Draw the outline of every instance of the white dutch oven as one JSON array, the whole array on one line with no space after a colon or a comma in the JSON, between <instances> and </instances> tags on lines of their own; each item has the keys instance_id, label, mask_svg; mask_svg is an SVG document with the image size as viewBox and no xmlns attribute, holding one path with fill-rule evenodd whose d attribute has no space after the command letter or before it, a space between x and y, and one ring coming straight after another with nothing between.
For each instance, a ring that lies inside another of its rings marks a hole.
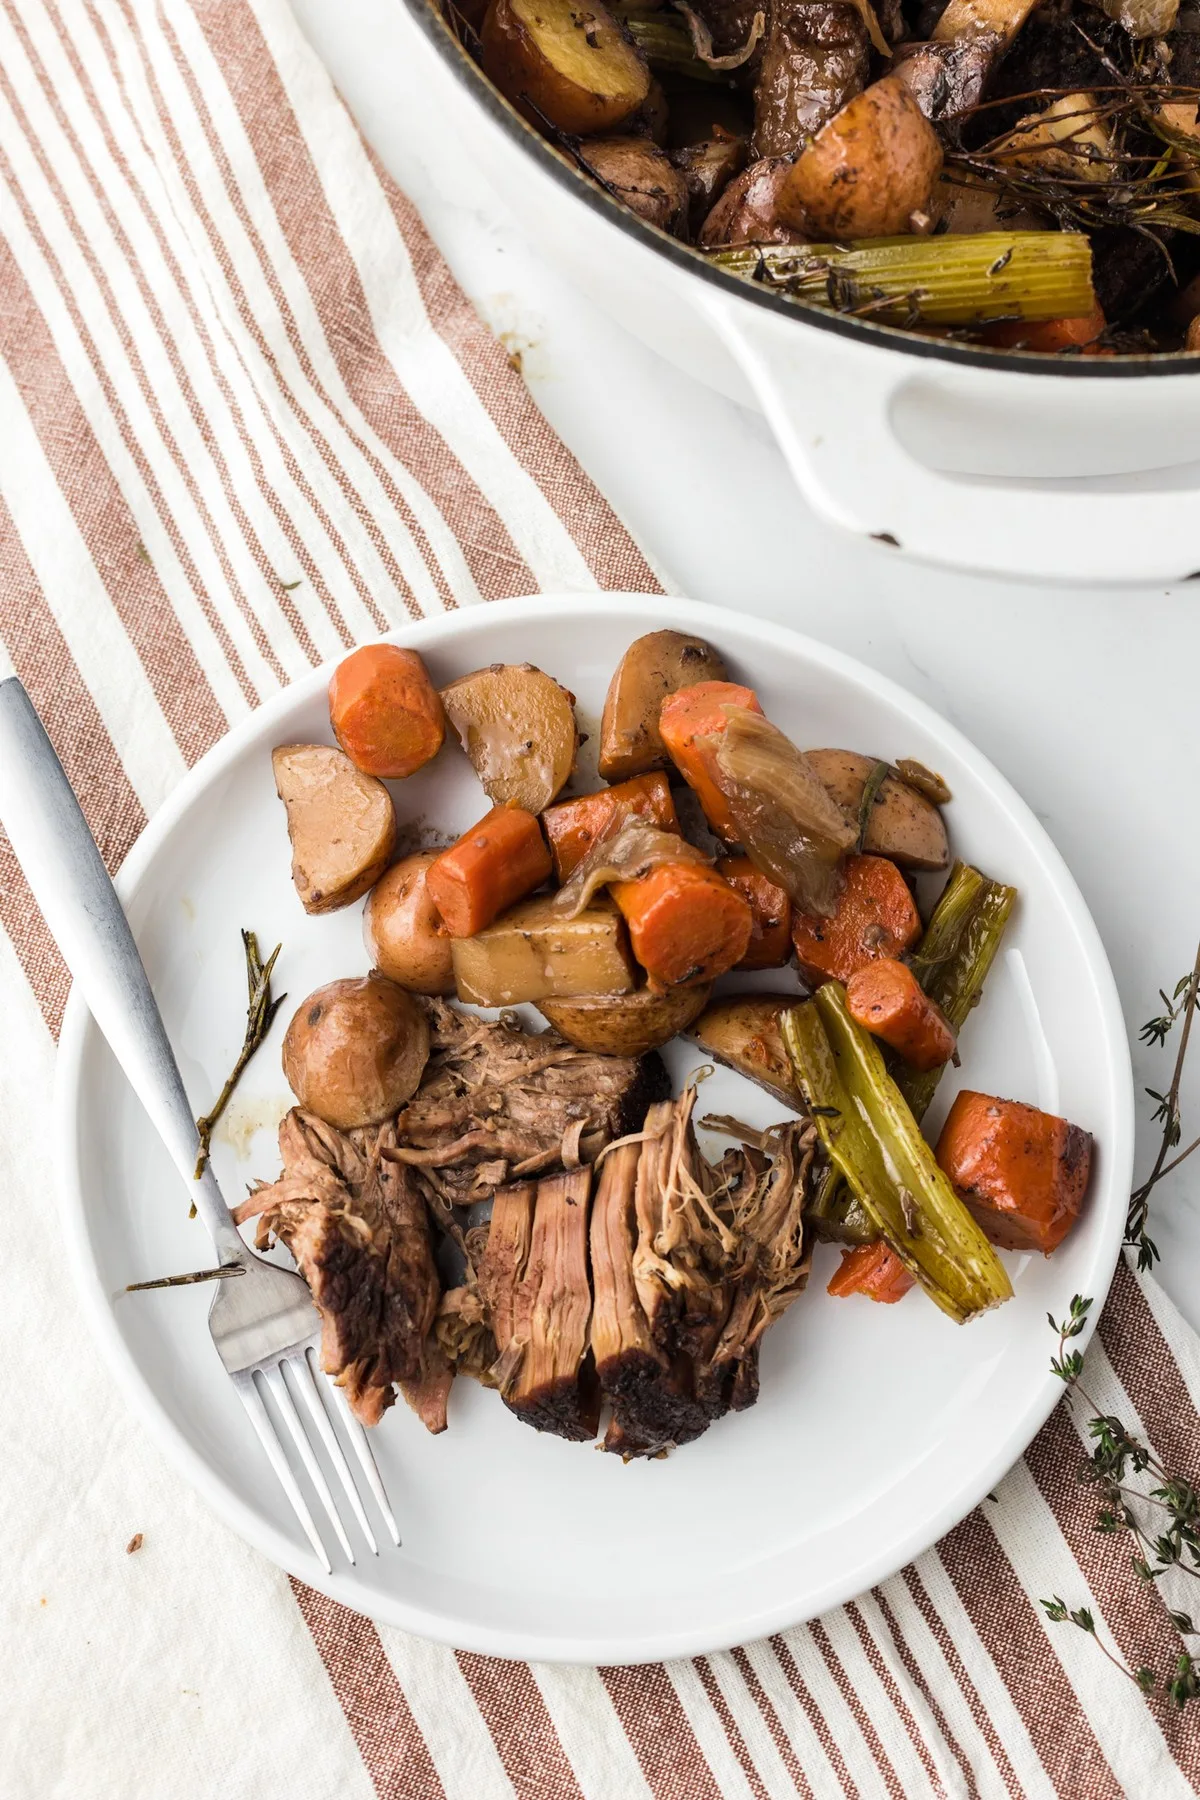
<instances>
[{"instance_id":1,"label":"white dutch oven","mask_svg":"<svg viewBox=\"0 0 1200 1800\"><path fill-rule=\"evenodd\" d=\"M696 253L632 215L583 178L518 116L463 54L427 0L406 0L447 120L542 252L626 327L678 366L738 401L762 407L807 502L825 519L934 563L986 573L1050 581L1158 584L1186 579L1200 571L1200 357L1052 358L967 348L804 307L711 267Z\"/></svg>"}]
</instances>

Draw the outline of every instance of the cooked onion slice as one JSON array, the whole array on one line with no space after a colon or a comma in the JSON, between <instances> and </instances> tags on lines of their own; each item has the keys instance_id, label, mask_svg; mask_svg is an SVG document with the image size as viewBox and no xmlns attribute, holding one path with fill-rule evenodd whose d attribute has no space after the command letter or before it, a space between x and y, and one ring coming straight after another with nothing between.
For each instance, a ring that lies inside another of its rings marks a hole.
<instances>
[{"instance_id":1,"label":"cooked onion slice","mask_svg":"<svg viewBox=\"0 0 1200 1800\"><path fill-rule=\"evenodd\" d=\"M727 800L745 851L760 871L785 890L795 905L805 912L828 916L835 910L843 854L855 846L856 829L791 741L764 717L736 706L727 706L725 731L713 740L714 778Z\"/></svg>"},{"instance_id":2,"label":"cooked onion slice","mask_svg":"<svg viewBox=\"0 0 1200 1800\"><path fill-rule=\"evenodd\" d=\"M649 824L640 815L629 815L615 823L615 828L599 835L554 899L553 906L568 918L575 918L586 907L597 890L612 882L636 880L662 864L694 863L709 864L713 860L676 833L663 830Z\"/></svg>"}]
</instances>

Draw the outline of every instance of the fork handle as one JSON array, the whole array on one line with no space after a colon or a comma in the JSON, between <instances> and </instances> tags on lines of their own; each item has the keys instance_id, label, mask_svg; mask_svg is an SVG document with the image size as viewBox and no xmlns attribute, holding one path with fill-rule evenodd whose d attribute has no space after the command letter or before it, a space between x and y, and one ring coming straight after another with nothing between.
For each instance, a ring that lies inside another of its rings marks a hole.
<instances>
[{"instance_id":1,"label":"fork handle","mask_svg":"<svg viewBox=\"0 0 1200 1800\"><path fill-rule=\"evenodd\" d=\"M199 1142L194 1115L143 964L122 906L60 761L20 680L12 677L0 682L0 817L30 887L84 1000L188 1187L223 1263L243 1257L244 1249L210 1168L196 1181L194 1174Z\"/></svg>"}]
</instances>

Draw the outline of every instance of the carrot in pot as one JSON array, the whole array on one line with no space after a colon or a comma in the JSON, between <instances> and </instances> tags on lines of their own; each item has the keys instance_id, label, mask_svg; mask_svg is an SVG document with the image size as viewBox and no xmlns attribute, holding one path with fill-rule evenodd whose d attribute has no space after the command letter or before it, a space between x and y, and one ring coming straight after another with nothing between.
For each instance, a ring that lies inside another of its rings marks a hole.
<instances>
[{"instance_id":1,"label":"carrot in pot","mask_svg":"<svg viewBox=\"0 0 1200 1800\"><path fill-rule=\"evenodd\" d=\"M763 710L752 690L733 683L713 681L678 690L663 702L659 717L659 731L668 753L690 787L695 791L710 825L724 840L735 843L739 837L727 801L711 772L712 745L706 741L719 737L726 725L724 708L731 705L761 714Z\"/></svg>"},{"instance_id":2,"label":"carrot in pot","mask_svg":"<svg viewBox=\"0 0 1200 1800\"><path fill-rule=\"evenodd\" d=\"M966 1090L956 1097L939 1138L935 1159L992 1243L1004 1248L1041 1251L1048 1256L1063 1240L1078 1216L1089 1181L1093 1141L1090 1134L1059 1117L1025 1104Z\"/></svg>"},{"instance_id":3,"label":"carrot in pot","mask_svg":"<svg viewBox=\"0 0 1200 1800\"><path fill-rule=\"evenodd\" d=\"M843 1252L840 1267L828 1284L827 1292L837 1298L861 1293L873 1301L885 1304L895 1304L913 1287L915 1279L895 1252L882 1240L857 1246Z\"/></svg>"},{"instance_id":4,"label":"carrot in pot","mask_svg":"<svg viewBox=\"0 0 1200 1800\"><path fill-rule=\"evenodd\" d=\"M623 818L639 816L661 829L678 833L680 829L667 778L656 772L642 775L597 792L559 802L543 811L542 821L550 846L557 881L564 882L598 839Z\"/></svg>"},{"instance_id":5,"label":"carrot in pot","mask_svg":"<svg viewBox=\"0 0 1200 1800\"><path fill-rule=\"evenodd\" d=\"M717 871L750 905L752 916L752 933L749 949L737 966L742 970L783 967L790 959L792 950L790 933L791 903L787 894L754 866L747 856L725 858L716 864Z\"/></svg>"},{"instance_id":6,"label":"carrot in pot","mask_svg":"<svg viewBox=\"0 0 1200 1800\"><path fill-rule=\"evenodd\" d=\"M955 1054L956 1036L941 1009L926 995L909 966L891 958L881 958L859 967L845 985L849 1013L860 1025L894 1049L912 1068L923 1073L942 1066Z\"/></svg>"},{"instance_id":7,"label":"carrot in pot","mask_svg":"<svg viewBox=\"0 0 1200 1800\"><path fill-rule=\"evenodd\" d=\"M491 811L431 864L425 878L426 893L434 903L446 931L453 938L468 938L486 927L504 910L545 881L551 873L551 859L536 816L518 807L502 806Z\"/></svg>"},{"instance_id":8,"label":"carrot in pot","mask_svg":"<svg viewBox=\"0 0 1200 1800\"><path fill-rule=\"evenodd\" d=\"M1021 349L1049 353L1078 348L1085 354L1113 354L1097 343L1108 325L1103 312L1097 304L1090 313L1079 317L1053 319L1040 322L1008 321L987 327L983 333L984 341L993 347Z\"/></svg>"},{"instance_id":9,"label":"carrot in pot","mask_svg":"<svg viewBox=\"0 0 1200 1800\"><path fill-rule=\"evenodd\" d=\"M791 929L801 973L812 987L832 978L846 983L864 965L881 958L898 958L915 943L922 927L915 903L901 871L888 859L872 855L849 856L844 863L844 886L831 919L793 911Z\"/></svg>"},{"instance_id":10,"label":"carrot in pot","mask_svg":"<svg viewBox=\"0 0 1200 1800\"><path fill-rule=\"evenodd\" d=\"M412 774L436 755L444 740L445 718L442 703L419 654L396 645L384 643L360 647L339 664L329 684L330 720L340 748L361 771L382 778L402 778Z\"/></svg>"},{"instance_id":11,"label":"carrot in pot","mask_svg":"<svg viewBox=\"0 0 1200 1800\"><path fill-rule=\"evenodd\" d=\"M636 880L612 883L609 891L625 918L634 955L646 972L652 987L692 986L708 982L736 965L745 954L752 934L752 912L747 900L704 863L662 864Z\"/></svg>"}]
</instances>

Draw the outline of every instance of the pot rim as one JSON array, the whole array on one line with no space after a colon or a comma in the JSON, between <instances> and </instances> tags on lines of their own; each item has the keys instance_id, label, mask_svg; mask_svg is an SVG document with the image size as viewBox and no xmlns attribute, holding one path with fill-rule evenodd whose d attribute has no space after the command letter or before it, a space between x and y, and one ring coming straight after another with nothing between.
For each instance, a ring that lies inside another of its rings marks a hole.
<instances>
[{"instance_id":1,"label":"pot rim","mask_svg":"<svg viewBox=\"0 0 1200 1800\"><path fill-rule=\"evenodd\" d=\"M833 334L916 358L1046 378L1121 380L1133 378L1200 375L1200 356L1181 352L1162 352L1112 357L1059 356L975 346L916 336L898 327L852 317L791 300L707 262L695 249L644 221L587 180L519 115L461 46L448 27L435 0L403 0L433 49L510 139L519 144L557 184L606 221L693 276L734 297Z\"/></svg>"}]
</instances>

